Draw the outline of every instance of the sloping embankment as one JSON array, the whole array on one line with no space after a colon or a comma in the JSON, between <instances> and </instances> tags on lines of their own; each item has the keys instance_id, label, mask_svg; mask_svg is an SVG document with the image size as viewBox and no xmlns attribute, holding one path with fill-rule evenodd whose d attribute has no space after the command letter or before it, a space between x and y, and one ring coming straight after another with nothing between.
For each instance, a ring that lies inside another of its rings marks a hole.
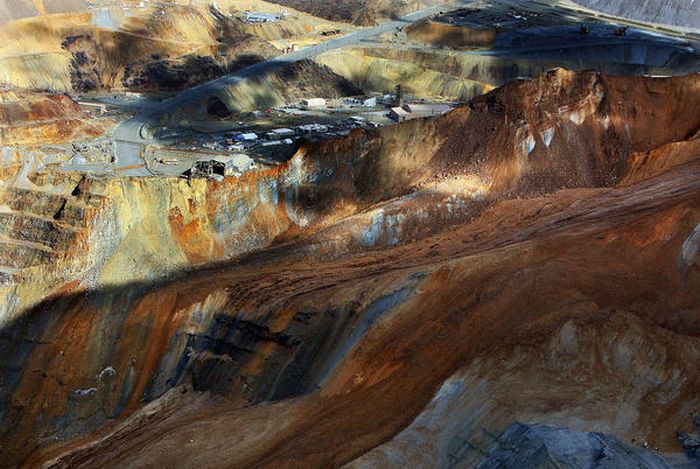
<instances>
[{"instance_id":1,"label":"sloping embankment","mask_svg":"<svg viewBox=\"0 0 700 469\"><path fill-rule=\"evenodd\" d=\"M676 26L697 30L700 30L700 11L692 0L612 0L574 0L574 2L588 8L624 18L658 24Z\"/></svg>"}]
</instances>

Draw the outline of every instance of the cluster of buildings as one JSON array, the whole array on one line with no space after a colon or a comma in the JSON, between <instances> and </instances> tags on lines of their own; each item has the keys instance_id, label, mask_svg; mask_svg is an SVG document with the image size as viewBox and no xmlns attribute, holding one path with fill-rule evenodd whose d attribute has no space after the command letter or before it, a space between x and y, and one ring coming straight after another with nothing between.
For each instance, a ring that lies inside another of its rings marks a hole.
<instances>
[{"instance_id":1,"label":"cluster of buildings","mask_svg":"<svg viewBox=\"0 0 700 469\"><path fill-rule=\"evenodd\" d=\"M317 141L349 134L353 129L379 127L383 118L387 124L391 121L402 122L411 119L442 114L449 111L453 106L449 104L418 102L405 103L399 89L399 94L381 95L360 99L350 97L331 101L321 98L308 98L293 106L281 108L280 111L306 117L297 126L266 129L251 127L247 130L235 130L224 133L219 139L205 141L202 146L225 155L219 157L206 159L195 163L188 177L221 177L241 172L241 163L232 162L225 153L239 154L248 153L275 159L292 150L294 143L302 140ZM353 109L363 109L356 115L343 114ZM328 112L308 113L315 110L328 110ZM316 116L320 122L308 121ZM261 111L255 111L254 116L260 115Z\"/></svg>"},{"instance_id":2,"label":"cluster of buildings","mask_svg":"<svg viewBox=\"0 0 700 469\"><path fill-rule=\"evenodd\" d=\"M219 142L208 144L222 147L230 151L242 151L255 148L259 149L285 145L291 145L302 136L313 139L321 139L348 134L352 129L374 127L380 125L360 115L340 117L340 114L332 124L315 122L307 123L290 128L286 127L262 131L233 131L225 134L225 139ZM448 104L428 103L402 103L397 107L397 95L384 95L365 99L343 98L341 103L335 102L331 103L322 98L308 98L301 101L295 108L306 111L331 109L336 111L339 106L345 109L363 109L376 116L382 115L395 122L401 122L411 119L442 114L452 109L452 105ZM375 108L384 106L389 109L388 113L383 114Z\"/></svg>"}]
</instances>

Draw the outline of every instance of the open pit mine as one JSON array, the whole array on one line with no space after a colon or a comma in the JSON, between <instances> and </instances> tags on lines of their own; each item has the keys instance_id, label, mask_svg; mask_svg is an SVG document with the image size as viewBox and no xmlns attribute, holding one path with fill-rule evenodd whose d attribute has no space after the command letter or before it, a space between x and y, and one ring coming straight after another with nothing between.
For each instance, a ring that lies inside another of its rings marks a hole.
<instances>
[{"instance_id":1,"label":"open pit mine","mask_svg":"<svg viewBox=\"0 0 700 469\"><path fill-rule=\"evenodd\" d=\"M700 467L700 22L692 0L625 1L313 0L134 1L0 0L0 468L696 468Z\"/></svg>"}]
</instances>

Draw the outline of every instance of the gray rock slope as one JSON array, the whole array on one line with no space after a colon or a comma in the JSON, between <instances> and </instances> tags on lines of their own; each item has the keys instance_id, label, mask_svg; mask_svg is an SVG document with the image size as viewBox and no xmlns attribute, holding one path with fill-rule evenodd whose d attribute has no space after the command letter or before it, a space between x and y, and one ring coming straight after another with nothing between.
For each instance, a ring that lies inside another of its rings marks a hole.
<instances>
[{"instance_id":1,"label":"gray rock slope","mask_svg":"<svg viewBox=\"0 0 700 469\"><path fill-rule=\"evenodd\" d=\"M621 17L659 24L678 26L685 28L700 30L700 0L573 0L580 5L595 10Z\"/></svg>"},{"instance_id":2,"label":"gray rock slope","mask_svg":"<svg viewBox=\"0 0 700 469\"><path fill-rule=\"evenodd\" d=\"M685 467L696 467L693 463L668 459L648 449L626 445L615 437L607 434L582 432L536 424L528 425L515 422L498 439L477 469L501 469L516 468L520 469L551 468L625 469L630 468L661 469Z\"/></svg>"}]
</instances>

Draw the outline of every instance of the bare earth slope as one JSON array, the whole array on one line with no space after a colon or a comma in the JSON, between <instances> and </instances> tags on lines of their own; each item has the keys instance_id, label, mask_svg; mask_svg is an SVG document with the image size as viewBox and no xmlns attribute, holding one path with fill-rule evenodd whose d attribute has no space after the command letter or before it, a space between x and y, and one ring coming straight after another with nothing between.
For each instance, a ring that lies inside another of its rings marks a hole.
<instances>
[{"instance_id":1,"label":"bare earth slope","mask_svg":"<svg viewBox=\"0 0 700 469\"><path fill-rule=\"evenodd\" d=\"M323 0L270 0L274 3L303 11L312 15L333 21L350 22L363 26L372 25L383 19L399 16L416 8L435 4L436 2L428 0L416 1L394 0L338 0L331 2Z\"/></svg>"},{"instance_id":2,"label":"bare earth slope","mask_svg":"<svg viewBox=\"0 0 700 469\"><path fill-rule=\"evenodd\" d=\"M697 264L678 263L682 247L697 222L697 166L640 187L603 193L569 210L576 193L567 193L526 203L497 206L485 219L466 228L372 256L322 263L280 258L243 264L248 274L207 273L201 279L147 294L129 316L138 323L157 303L163 333L202 307L222 327L234 327L232 335L216 328L199 339L192 324L193 384L204 390L231 367L261 373L280 359L300 383L322 384L320 391L272 405L240 408L236 402L191 400L187 396L155 405L155 415L139 414L102 439L61 456L61 465L170 465L183 461L208 467L336 465L353 459L399 432L430 399L443 381L457 372L439 400L463 399L460 415L431 422L405 443L410 445L434 426L449 426L436 438L435 457L449 458L440 447L456 436L483 441L481 426L496 435L516 418L615 432L628 441L635 438L676 453L675 431L691 423L685 410L697 406L699 382L695 366L700 350L700 342L692 325L696 320ZM256 311L250 318L259 323L268 311L289 311L283 326L270 324L249 339L240 319L230 324L220 316L227 311ZM237 395L283 396L290 391L246 374L232 376ZM314 374L299 367L310 349L333 348L333 344L355 344L336 366L333 352ZM265 361L252 357L237 365L247 354L237 348L258 342ZM350 322L339 338L324 317ZM431 461L430 454L408 453L406 464ZM366 456L382 460L397 452L389 446ZM326 322L326 333L301 332ZM610 256L626 259L623 266L610 265ZM318 345L316 334L330 334L331 339ZM41 459L62 453L72 445L44 454ZM508 236L498 236L493 227L508 228ZM250 289L262 282L270 287Z\"/></svg>"},{"instance_id":3,"label":"bare earth slope","mask_svg":"<svg viewBox=\"0 0 700 469\"><path fill-rule=\"evenodd\" d=\"M700 9L694 0L612 0L575 0L576 3L589 8L617 16L651 23L678 26L691 29L700 30Z\"/></svg>"},{"instance_id":4,"label":"bare earth slope","mask_svg":"<svg viewBox=\"0 0 700 469\"><path fill-rule=\"evenodd\" d=\"M2 24L2 2L0 2L0 83L23 88L82 93L94 91L112 91L167 92L185 88L280 54L285 48L315 44L330 37L320 36L319 31L335 31L340 34L352 29L349 25L334 23L294 11L277 23L252 24L245 21L242 10L252 7L248 3L237 1L216 6L208 3L194 4L130 2L119 5L97 5L92 7L80 1L81 11L36 15ZM266 10L280 6L252 2ZM37 0L28 4L41 5L44 0Z\"/></svg>"}]
</instances>

